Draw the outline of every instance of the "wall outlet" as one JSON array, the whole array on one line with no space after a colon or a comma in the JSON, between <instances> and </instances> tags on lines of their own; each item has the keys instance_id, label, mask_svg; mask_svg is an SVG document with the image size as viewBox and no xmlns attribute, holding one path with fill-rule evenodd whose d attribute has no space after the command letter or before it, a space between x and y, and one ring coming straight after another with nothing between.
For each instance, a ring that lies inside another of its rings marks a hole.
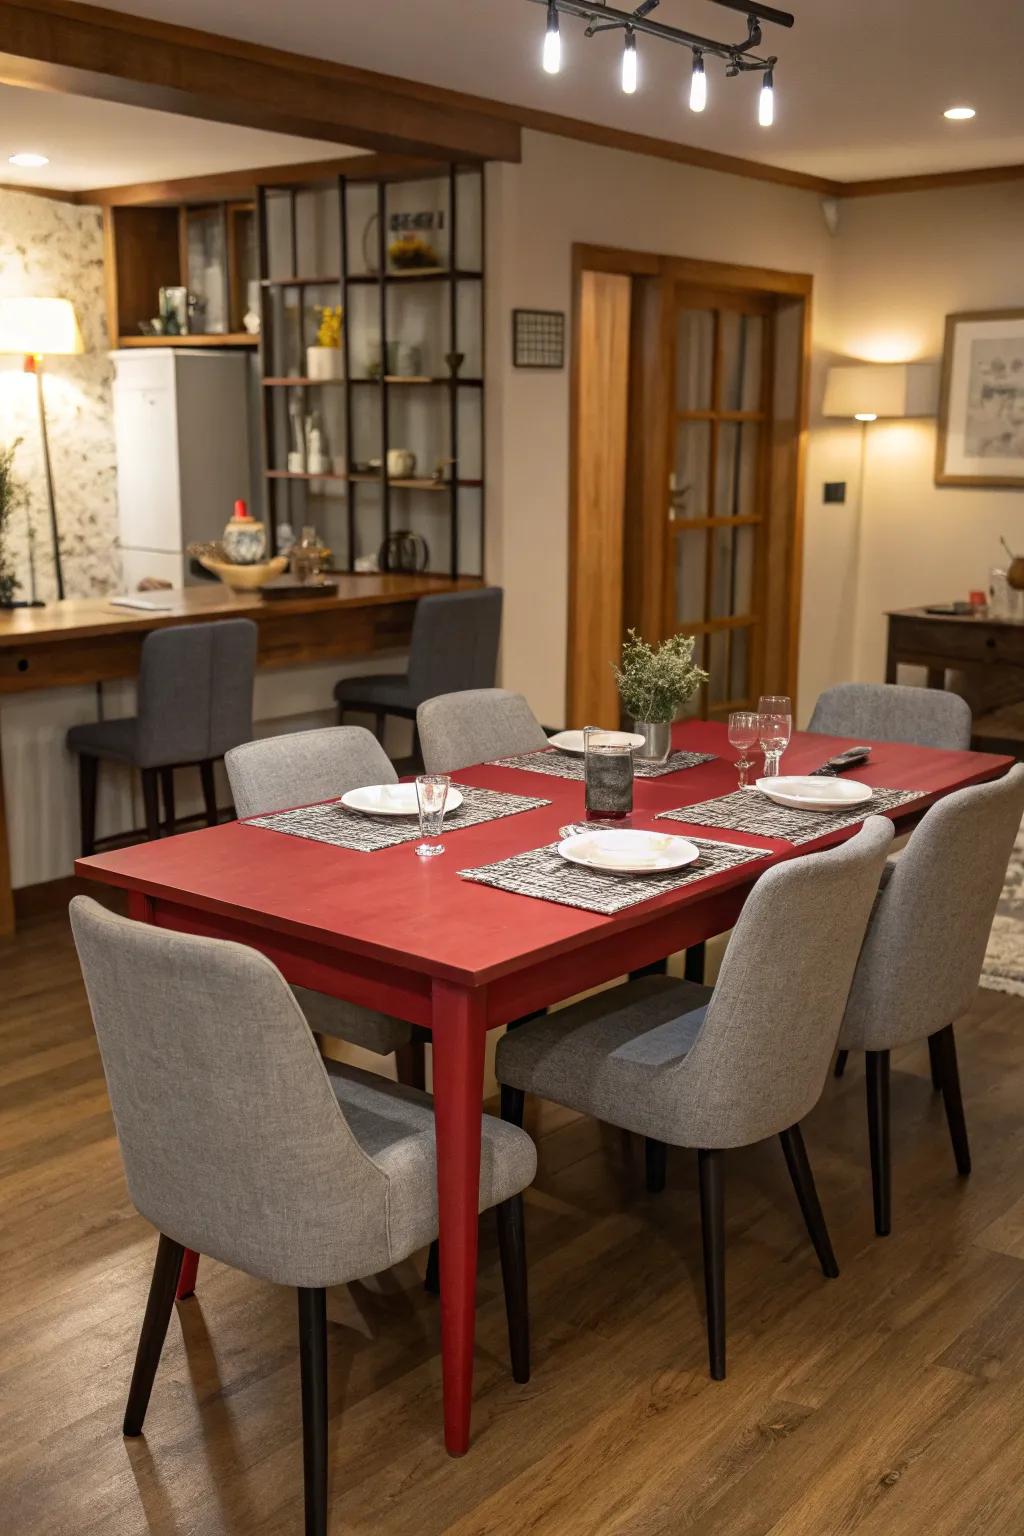
<instances>
[{"instance_id":1,"label":"wall outlet","mask_svg":"<svg viewBox=\"0 0 1024 1536\"><path fill-rule=\"evenodd\" d=\"M844 504L846 500L846 482L825 482L823 488L823 503L828 504Z\"/></svg>"}]
</instances>

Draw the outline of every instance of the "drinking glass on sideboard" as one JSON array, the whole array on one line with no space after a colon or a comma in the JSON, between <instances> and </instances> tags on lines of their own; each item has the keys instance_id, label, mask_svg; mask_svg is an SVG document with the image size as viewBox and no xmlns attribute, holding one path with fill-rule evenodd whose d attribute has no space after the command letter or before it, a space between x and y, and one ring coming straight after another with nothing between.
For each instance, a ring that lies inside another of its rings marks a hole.
<instances>
[{"instance_id":1,"label":"drinking glass on sideboard","mask_svg":"<svg viewBox=\"0 0 1024 1536\"><path fill-rule=\"evenodd\" d=\"M758 740L764 755L764 777L778 776L780 772L780 760L791 738L792 730L792 707L789 697L764 695L759 699L758 708L759 727Z\"/></svg>"}]
</instances>

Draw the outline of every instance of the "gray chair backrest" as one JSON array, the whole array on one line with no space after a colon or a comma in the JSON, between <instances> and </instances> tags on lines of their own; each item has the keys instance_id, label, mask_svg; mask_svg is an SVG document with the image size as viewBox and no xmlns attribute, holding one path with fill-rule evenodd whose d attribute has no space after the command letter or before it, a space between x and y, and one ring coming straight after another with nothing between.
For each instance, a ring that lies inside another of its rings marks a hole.
<instances>
[{"instance_id":1,"label":"gray chair backrest","mask_svg":"<svg viewBox=\"0 0 1024 1536\"><path fill-rule=\"evenodd\" d=\"M890 820L872 815L853 838L836 848L782 863L765 872L755 884L731 936L703 1027L689 1054L679 1067L681 1123L686 1145L716 1148L746 1145L778 1133L798 1123L817 1102L826 1081L860 947L894 830Z\"/></svg>"},{"instance_id":2,"label":"gray chair backrest","mask_svg":"<svg viewBox=\"0 0 1024 1536\"><path fill-rule=\"evenodd\" d=\"M240 819L302 805L309 805L336 798L349 790L367 785L397 782L398 775L379 741L364 727L338 726L265 738L234 747L224 758L236 812Z\"/></svg>"},{"instance_id":3,"label":"gray chair backrest","mask_svg":"<svg viewBox=\"0 0 1024 1536\"><path fill-rule=\"evenodd\" d=\"M130 1196L142 1216L178 1243L279 1284L316 1287L379 1271L390 1263L385 1214L389 1179L359 1147L338 1104L308 1025L284 979L268 959L240 945L171 932L116 916L84 896L71 901L71 921L102 1057Z\"/></svg>"},{"instance_id":4,"label":"gray chair backrest","mask_svg":"<svg viewBox=\"0 0 1024 1536\"><path fill-rule=\"evenodd\" d=\"M544 747L548 739L522 694L490 688L451 693L428 700L417 708L417 725L423 761L427 772L445 772Z\"/></svg>"},{"instance_id":5,"label":"gray chair backrest","mask_svg":"<svg viewBox=\"0 0 1024 1536\"><path fill-rule=\"evenodd\" d=\"M1024 765L1016 765L1003 779L957 791L930 807L892 867L872 915L843 1022L840 1041L844 1048L883 1050L931 1034L954 1022L971 1003L978 983L993 918L1024 811Z\"/></svg>"},{"instance_id":6,"label":"gray chair backrest","mask_svg":"<svg viewBox=\"0 0 1024 1536\"><path fill-rule=\"evenodd\" d=\"M436 695L461 690L493 687L495 680L500 636L503 593L501 588L488 587L459 593L431 595L420 599L416 607L410 642L408 684L413 700L417 704Z\"/></svg>"},{"instance_id":7,"label":"gray chair backrest","mask_svg":"<svg viewBox=\"0 0 1024 1536\"><path fill-rule=\"evenodd\" d=\"M230 748L252 737L252 702L257 649L257 626L250 620L240 619L171 627L150 633L143 643L138 684L138 765L144 768L195 762L222 756Z\"/></svg>"},{"instance_id":8,"label":"gray chair backrest","mask_svg":"<svg viewBox=\"0 0 1024 1536\"><path fill-rule=\"evenodd\" d=\"M971 707L958 695L938 689L871 683L845 683L827 689L818 698L808 728L812 732L834 736L862 738L866 741L899 742L948 750L969 750L972 732Z\"/></svg>"}]
</instances>

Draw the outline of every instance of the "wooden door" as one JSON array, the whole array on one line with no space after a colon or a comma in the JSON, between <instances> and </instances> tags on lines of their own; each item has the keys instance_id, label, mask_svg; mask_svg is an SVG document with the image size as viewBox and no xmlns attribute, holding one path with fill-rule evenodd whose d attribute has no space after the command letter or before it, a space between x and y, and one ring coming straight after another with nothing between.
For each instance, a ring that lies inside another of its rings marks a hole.
<instances>
[{"instance_id":1,"label":"wooden door","mask_svg":"<svg viewBox=\"0 0 1024 1536\"><path fill-rule=\"evenodd\" d=\"M762 685L764 646L764 575L766 568L767 509L770 491L774 310L773 295L708 290L677 283L668 319L670 332L668 379L668 491L662 591L663 635L680 632L697 636L696 657L710 674L709 682L692 704L692 711L712 718L755 704Z\"/></svg>"}]
</instances>

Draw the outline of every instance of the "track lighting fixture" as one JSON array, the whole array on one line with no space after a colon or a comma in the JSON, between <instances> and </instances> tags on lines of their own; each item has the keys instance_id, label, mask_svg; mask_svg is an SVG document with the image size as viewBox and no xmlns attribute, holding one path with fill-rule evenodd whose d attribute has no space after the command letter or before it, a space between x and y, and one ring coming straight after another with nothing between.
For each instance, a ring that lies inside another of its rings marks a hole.
<instances>
[{"instance_id":1,"label":"track lighting fixture","mask_svg":"<svg viewBox=\"0 0 1024 1536\"><path fill-rule=\"evenodd\" d=\"M708 0L713 4L746 16L747 36L737 43L723 42L653 21L649 18L661 0L641 0L633 11L620 10L602 0L532 0L546 6L547 18L542 60L545 72L558 74L561 62L559 19L561 12L585 23L584 37L590 38L601 32L619 30L625 34L621 70L622 90L633 95L638 85L637 33L691 48L693 59L689 98L691 111L704 111L707 100L706 55L723 59L727 78L754 71L762 76L757 118L762 127L770 127L774 120L774 56L761 57L755 52L762 44L762 22L790 28L795 24L793 15L753 0Z\"/></svg>"},{"instance_id":2,"label":"track lighting fixture","mask_svg":"<svg viewBox=\"0 0 1024 1536\"><path fill-rule=\"evenodd\" d=\"M689 102L690 109L695 112L701 112L705 110L707 99L707 78L701 50L695 49L693 53L693 61L690 85Z\"/></svg>"},{"instance_id":3,"label":"track lighting fixture","mask_svg":"<svg viewBox=\"0 0 1024 1536\"><path fill-rule=\"evenodd\" d=\"M551 74L559 73L561 65L561 50L560 29L558 9L555 0L547 0L547 19L542 58L544 72Z\"/></svg>"}]
</instances>

